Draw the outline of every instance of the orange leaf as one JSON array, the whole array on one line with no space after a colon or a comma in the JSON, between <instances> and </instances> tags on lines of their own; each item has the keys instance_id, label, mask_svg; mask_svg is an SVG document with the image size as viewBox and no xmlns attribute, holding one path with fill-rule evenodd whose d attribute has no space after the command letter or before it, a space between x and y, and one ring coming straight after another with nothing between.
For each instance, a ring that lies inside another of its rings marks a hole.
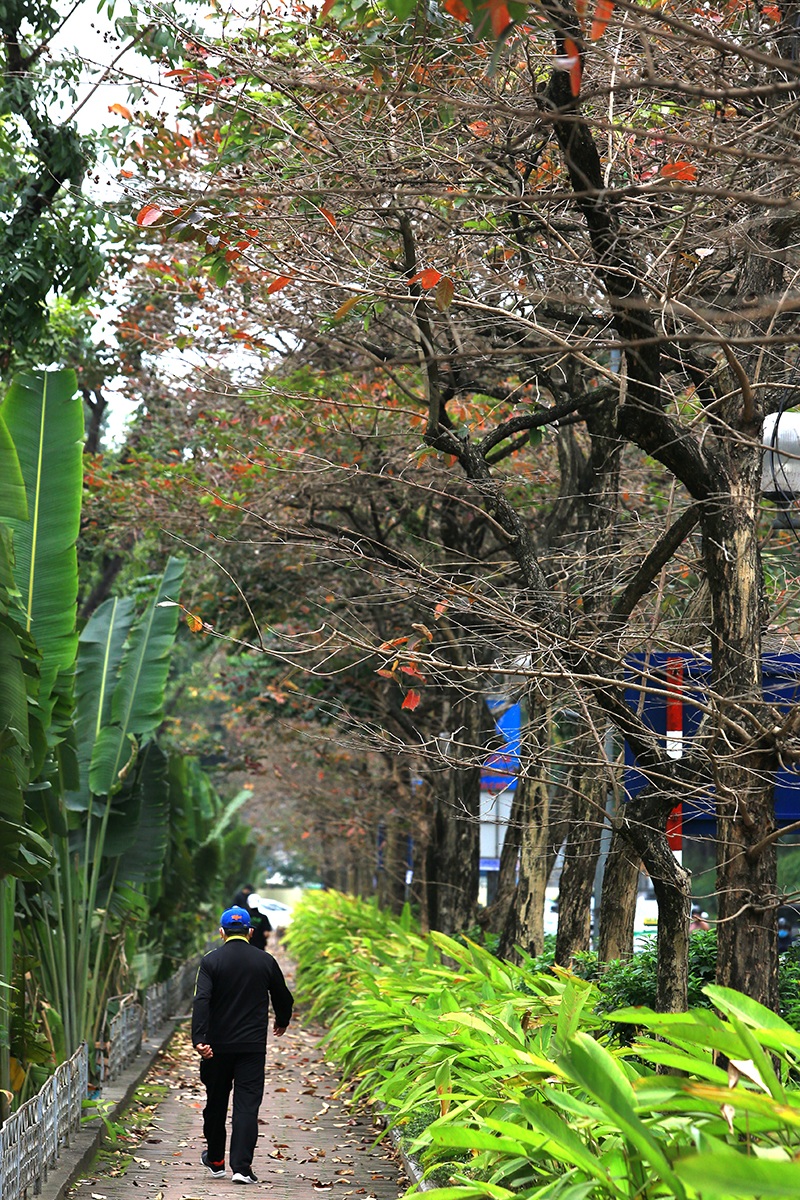
<instances>
[{"instance_id":1,"label":"orange leaf","mask_svg":"<svg viewBox=\"0 0 800 1200\"><path fill-rule=\"evenodd\" d=\"M468 22L470 14L462 0L445 0L444 9L457 20L461 22Z\"/></svg>"},{"instance_id":2,"label":"orange leaf","mask_svg":"<svg viewBox=\"0 0 800 1200\"><path fill-rule=\"evenodd\" d=\"M614 7L614 0L597 0L597 3L590 33L590 40L595 41L599 40L605 31L613 13Z\"/></svg>"},{"instance_id":3,"label":"orange leaf","mask_svg":"<svg viewBox=\"0 0 800 1200\"><path fill-rule=\"evenodd\" d=\"M400 708L413 711L417 708L421 700L420 694L414 690L410 690L405 697Z\"/></svg>"},{"instance_id":4,"label":"orange leaf","mask_svg":"<svg viewBox=\"0 0 800 1200\"><path fill-rule=\"evenodd\" d=\"M469 124L468 129L477 137L487 137L490 131L490 126L485 120L477 120Z\"/></svg>"},{"instance_id":5,"label":"orange leaf","mask_svg":"<svg viewBox=\"0 0 800 1200\"><path fill-rule=\"evenodd\" d=\"M115 103L108 106L109 113L117 114L128 121L132 121L132 114L128 108L119 103Z\"/></svg>"},{"instance_id":6,"label":"orange leaf","mask_svg":"<svg viewBox=\"0 0 800 1200\"><path fill-rule=\"evenodd\" d=\"M326 17L334 5L335 0L324 0L324 2L320 14L321 17Z\"/></svg>"},{"instance_id":7,"label":"orange leaf","mask_svg":"<svg viewBox=\"0 0 800 1200\"><path fill-rule=\"evenodd\" d=\"M493 34L496 38L500 38L508 28L511 23L510 13L504 0L488 0L482 7L488 10L491 22Z\"/></svg>"},{"instance_id":8,"label":"orange leaf","mask_svg":"<svg viewBox=\"0 0 800 1200\"><path fill-rule=\"evenodd\" d=\"M424 290L430 290L436 287L442 278L442 273L434 268L428 268L419 272L410 279L408 287L418 282Z\"/></svg>"},{"instance_id":9,"label":"orange leaf","mask_svg":"<svg viewBox=\"0 0 800 1200\"><path fill-rule=\"evenodd\" d=\"M580 54L578 47L574 40L570 38L564 38L564 45L565 54L564 67L569 73L572 96L578 97L580 91L582 76L582 68Z\"/></svg>"},{"instance_id":10,"label":"orange leaf","mask_svg":"<svg viewBox=\"0 0 800 1200\"><path fill-rule=\"evenodd\" d=\"M186 623L191 631L195 633L200 631L203 626L202 620L193 614L186 614Z\"/></svg>"},{"instance_id":11,"label":"orange leaf","mask_svg":"<svg viewBox=\"0 0 800 1200\"><path fill-rule=\"evenodd\" d=\"M337 226L337 221L334 215L324 207L320 207L320 211L321 213L328 223L335 230Z\"/></svg>"},{"instance_id":12,"label":"orange leaf","mask_svg":"<svg viewBox=\"0 0 800 1200\"><path fill-rule=\"evenodd\" d=\"M130 170L121 169L119 172L120 177L128 179L132 178L134 173Z\"/></svg>"},{"instance_id":13,"label":"orange leaf","mask_svg":"<svg viewBox=\"0 0 800 1200\"><path fill-rule=\"evenodd\" d=\"M409 665L404 665L399 668L401 672L419 679L421 682L425 682L425 677L415 664L411 664Z\"/></svg>"},{"instance_id":14,"label":"orange leaf","mask_svg":"<svg viewBox=\"0 0 800 1200\"><path fill-rule=\"evenodd\" d=\"M360 295L355 295L348 298L339 308L334 315L334 319L337 320L341 319L347 315L359 302L363 297Z\"/></svg>"},{"instance_id":15,"label":"orange leaf","mask_svg":"<svg viewBox=\"0 0 800 1200\"><path fill-rule=\"evenodd\" d=\"M383 83L383 75L379 68L375 66L372 72L372 77L374 82L377 87L381 87Z\"/></svg>"},{"instance_id":16,"label":"orange leaf","mask_svg":"<svg viewBox=\"0 0 800 1200\"><path fill-rule=\"evenodd\" d=\"M660 174L665 178L671 180L690 182L694 182L697 177L697 168L686 160L679 160L664 164L660 170Z\"/></svg>"},{"instance_id":17,"label":"orange leaf","mask_svg":"<svg viewBox=\"0 0 800 1200\"><path fill-rule=\"evenodd\" d=\"M281 275L270 283L266 290L266 295L271 295L285 287L290 282L292 277L289 275Z\"/></svg>"},{"instance_id":18,"label":"orange leaf","mask_svg":"<svg viewBox=\"0 0 800 1200\"><path fill-rule=\"evenodd\" d=\"M451 304L454 296L454 281L449 277L445 276L440 279L436 288L435 297L435 303L438 310L442 312L446 311Z\"/></svg>"},{"instance_id":19,"label":"orange leaf","mask_svg":"<svg viewBox=\"0 0 800 1200\"><path fill-rule=\"evenodd\" d=\"M140 227L148 227L155 223L162 215L162 210L157 205L151 204L147 204L137 213L136 222Z\"/></svg>"}]
</instances>

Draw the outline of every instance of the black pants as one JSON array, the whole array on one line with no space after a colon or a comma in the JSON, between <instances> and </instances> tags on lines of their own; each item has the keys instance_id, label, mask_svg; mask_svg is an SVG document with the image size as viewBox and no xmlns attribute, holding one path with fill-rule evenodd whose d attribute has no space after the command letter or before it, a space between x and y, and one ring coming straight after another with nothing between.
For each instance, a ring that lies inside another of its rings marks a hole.
<instances>
[{"instance_id":1,"label":"black pants","mask_svg":"<svg viewBox=\"0 0 800 1200\"><path fill-rule=\"evenodd\" d=\"M225 1156L227 1111L231 1091L233 1087L233 1108L229 1163L233 1172L247 1172L251 1167L258 1134L258 1111L264 1092L265 1053L215 1053L213 1058L200 1060L200 1077L206 1088L207 1102L203 1114L203 1130L211 1163L223 1161Z\"/></svg>"}]
</instances>

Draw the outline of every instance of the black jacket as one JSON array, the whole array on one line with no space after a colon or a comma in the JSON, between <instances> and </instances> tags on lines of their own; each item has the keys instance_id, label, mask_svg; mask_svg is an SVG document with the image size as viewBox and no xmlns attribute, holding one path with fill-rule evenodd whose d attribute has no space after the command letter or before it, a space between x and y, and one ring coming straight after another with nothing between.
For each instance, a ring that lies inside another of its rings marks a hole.
<instances>
[{"instance_id":1,"label":"black jacket","mask_svg":"<svg viewBox=\"0 0 800 1200\"><path fill-rule=\"evenodd\" d=\"M192 1041L194 1045L205 1043L220 1053L235 1052L259 1052L265 1050L269 1023L269 1004L271 999L276 1023L282 1027L288 1025L292 1015L293 997L287 987L280 967L272 955L251 946L243 937L234 936L203 957L197 976L192 1017Z\"/></svg>"}]
</instances>

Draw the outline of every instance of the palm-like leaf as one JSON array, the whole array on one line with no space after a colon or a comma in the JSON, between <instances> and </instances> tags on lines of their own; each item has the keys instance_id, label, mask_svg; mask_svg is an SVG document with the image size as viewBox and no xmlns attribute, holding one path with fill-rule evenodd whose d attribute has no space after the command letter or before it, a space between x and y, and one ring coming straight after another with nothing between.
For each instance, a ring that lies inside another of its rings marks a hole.
<instances>
[{"instance_id":1,"label":"palm-like leaf","mask_svg":"<svg viewBox=\"0 0 800 1200\"><path fill-rule=\"evenodd\" d=\"M139 622L133 627L121 661L118 682L113 694L110 711L111 723L102 727L95 741L89 775L90 788L94 795L109 795L118 785L121 770L130 759L134 739L145 740L156 731L162 719L164 692L177 625L178 609L173 605L162 605L163 601L177 598L184 569L183 561L170 559L159 584L156 594Z\"/></svg>"},{"instance_id":2,"label":"palm-like leaf","mask_svg":"<svg viewBox=\"0 0 800 1200\"><path fill-rule=\"evenodd\" d=\"M17 452L13 440L0 410L0 519L13 519L21 521L27 520L28 512L26 490Z\"/></svg>"},{"instance_id":3,"label":"palm-like leaf","mask_svg":"<svg viewBox=\"0 0 800 1200\"><path fill-rule=\"evenodd\" d=\"M125 642L130 630L135 610L133 598L110 598L102 604L89 619L79 638L77 671L75 729L80 780L79 791L68 795L67 802L71 810L85 811L90 807L89 772L94 747L103 726L110 723L112 698L116 685Z\"/></svg>"},{"instance_id":4,"label":"palm-like leaf","mask_svg":"<svg viewBox=\"0 0 800 1200\"><path fill-rule=\"evenodd\" d=\"M49 723L55 701L53 692L58 674L67 674L73 666L77 646L76 615L78 580L76 545L80 519L83 435L83 404L76 392L76 378L73 371L31 372L15 377L0 410L0 414L16 449L27 496L27 518L0 512L0 518L13 530L15 559L14 574L22 598L26 627L33 635L43 657L39 700Z\"/></svg>"},{"instance_id":5,"label":"palm-like leaf","mask_svg":"<svg viewBox=\"0 0 800 1200\"><path fill-rule=\"evenodd\" d=\"M156 882L163 873L168 841L169 795L167 781L167 755L152 741L142 753L135 776L130 786L126 788L127 795L119 799L110 817L104 846L106 858L118 858L117 879L129 884L141 884Z\"/></svg>"}]
</instances>

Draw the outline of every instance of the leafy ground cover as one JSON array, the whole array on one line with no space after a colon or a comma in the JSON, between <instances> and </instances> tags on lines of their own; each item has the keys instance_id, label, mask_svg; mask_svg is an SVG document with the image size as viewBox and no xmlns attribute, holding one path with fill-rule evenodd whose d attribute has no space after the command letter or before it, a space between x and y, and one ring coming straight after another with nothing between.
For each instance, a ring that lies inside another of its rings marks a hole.
<instances>
[{"instance_id":1,"label":"leafy ground cover","mask_svg":"<svg viewBox=\"0 0 800 1200\"><path fill-rule=\"evenodd\" d=\"M705 985L705 1006L682 1014L658 1014L645 1007L629 1007L602 1014L599 984L556 968L541 972L531 960L518 966L501 961L476 943L416 931L407 910L398 921L367 903L333 893L316 893L304 901L291 926L287 941L298 962L300 992L329 1027L329 1052L357 1091L384 1106L437 1186L435 1200L608 1197L618 1200L646 1197L795 1197L800 1187L800 1035L785 1019L731 989ZM629 1042L615 1035L620 1026L633 1031Z\"/></svg>"}]
</instances>

